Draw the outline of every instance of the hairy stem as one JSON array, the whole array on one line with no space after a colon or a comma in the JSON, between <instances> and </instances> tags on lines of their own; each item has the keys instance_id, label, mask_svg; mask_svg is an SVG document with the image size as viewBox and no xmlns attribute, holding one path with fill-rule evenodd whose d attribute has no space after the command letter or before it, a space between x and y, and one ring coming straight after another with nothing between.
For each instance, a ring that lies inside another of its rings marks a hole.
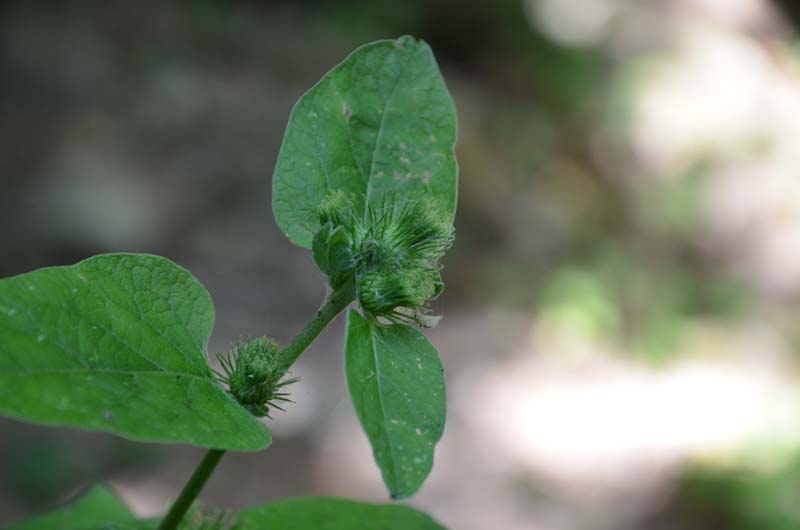
<instances>
[{"instance_id":1,"label":"hairy stem","mask_svg":"<svg viewBox=\"0 0 800 530\"><path fill-rule=\"evenodd\" d=\"M301 354L326 327L330 324L332 320L354 300L354 283L350 281L340 288L331 292L315 315L284 349L280 352L282 369L288 370Z\"/></svg>"},{"instance_id":2,"label":"hairy stem","mask_svg":"<svg viewBox=\"0 0 800 530\"><path fill-rule=\"evenodd\" d=\"M226 451L217 449L210 449L196 469L165 517L159 525L158 530L175 530L185 515L224 455Z\"/></svg>"},{"instance_id":3,"label":"hairy stem","mask_svg":"<svg viewBox=\"0 0 800 530\"><path fill-rule=\"evenodd\" d=\"M344 286L330 293L323 304L312 319L307 324L281 352L281 366L282 370L288 370L301 354L332 321L343 310L354 300L354 285L351 280ZM158 530L176 530L179 524L203 488L205 484L226 452L225 450L211 449L207 453L158 527Z\"/></svg>"}]
</instances>

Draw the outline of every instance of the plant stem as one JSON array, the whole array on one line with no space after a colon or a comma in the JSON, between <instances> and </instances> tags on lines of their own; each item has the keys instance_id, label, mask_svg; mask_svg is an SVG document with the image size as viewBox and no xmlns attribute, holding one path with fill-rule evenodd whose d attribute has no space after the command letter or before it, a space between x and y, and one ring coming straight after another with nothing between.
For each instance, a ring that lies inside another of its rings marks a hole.
<instances>
[{"instance_id":1,"label":"plant stem","mask_svg":"<svg viewBox=\"0 0 800 530\"><path fill-rule=\"evenodd\" d=\"M158 530L175 530L185 515L224 455L226 451L217 449L210 449L194 472L167 514L158 527Z\"/></svg>"},{"instance_id":2,"label":"plant stem","mask_svg":"<svg viewBox=\"0 0 800 530\"><path fill-rule=\"evenodd\" d=\"M330 293L323 304L312 319L305 326L281 352L281 368L287 371L300 355L340 312L346 308L354 299L354 283L350 281L342 287Z\"/></svg>"},{"instance_id":3,"label":"plant stem","mask_svg":"<svg viewBox=\"0 0 800 530\"><path fill-rule=\"evenodd\" d=\"M354 281L350 281L342 287L330 293L323 304L312 319L307 324L281 352L281 366L283 370L288 370L301 354L326 327L330 324L332 320L354 300ZM158 530L176 530L179 524L224 455L226 450L210 449L194 472L165 517L158 526Z\"/></svg>"}]
</instances>

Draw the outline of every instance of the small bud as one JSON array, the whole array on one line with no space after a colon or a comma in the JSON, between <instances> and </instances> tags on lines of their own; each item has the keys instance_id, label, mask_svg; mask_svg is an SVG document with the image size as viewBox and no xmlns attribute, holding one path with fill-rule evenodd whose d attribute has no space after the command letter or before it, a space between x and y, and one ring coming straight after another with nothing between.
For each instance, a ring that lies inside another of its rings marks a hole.
<instances>
[{"instance_id":1,"label":"small bud","mask_svg":"<svg viewBox=\"0 0 800 530\"><path fill-rule=\"evenodd\" d=\"M216 355L224 372L217 374L220 381L227 385L230 393L236 400L253 414L260 417L265 416L271 419L270 408L283 409L277 402L289 402L288 393L281 391L286 385L296 382L297 378L283 379L287 372L280 365L279 358L280 346L273 339L259 338L248 342L239 342L228 353Z\"/></svg>"},{"instance_id":2,"label":"small bud","mask_svg":"<svg viewBox=\"0 0 800 530\"><path fill-rule=\"evenodd\" d=\"M315 261L322 272L327 275L333 288L337 288L347 280L348 272L353 270L356 263L351 239L343 226L335 226L329 221L317 231L313 239L312 250Z\"/></svg>"}]
</instances>

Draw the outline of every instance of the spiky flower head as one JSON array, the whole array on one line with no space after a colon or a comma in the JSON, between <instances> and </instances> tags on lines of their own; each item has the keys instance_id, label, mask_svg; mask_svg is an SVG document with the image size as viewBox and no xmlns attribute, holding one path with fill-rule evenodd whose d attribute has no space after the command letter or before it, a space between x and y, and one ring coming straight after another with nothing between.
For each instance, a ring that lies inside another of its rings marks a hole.
<instances>
[{"instance_id":1,"label":"spiky flower head","mask_svg":"<svg viewBox=\"0 0 800 530\"><path fill-rule=\"evenodd\" d=\"M425 200L404 200L396 196L387 196L380 202L365 202L363 198L340 192L332 192L319 208L320 228L315 235L312 248L317 265L328 276L331 286L336 289L350 280L354 281L357 299L365 313L392 321L412 321L426 326L433 323L428 305L442 290L439 261L453 241L453 226L444 221L432 202Z\"/></svg>"},{"instance_id":2,"label":"spiky flower head","mask_svg":"<svg viewBox=\"0 0 800 530\"><path fill-rule=\"evenodd\" d=\"M280 346L276 341L263 337L247 342L238 342L228 353L216 355L224 372L217 374L220 381L227 385L231 395L254 415L261 417L265 416L271 419L270 408L284 410L278 403L291 401L284 387L297 381L297 378L285 379L286 369L282 367L279 358Z\"/></svg>"}]
</instances>

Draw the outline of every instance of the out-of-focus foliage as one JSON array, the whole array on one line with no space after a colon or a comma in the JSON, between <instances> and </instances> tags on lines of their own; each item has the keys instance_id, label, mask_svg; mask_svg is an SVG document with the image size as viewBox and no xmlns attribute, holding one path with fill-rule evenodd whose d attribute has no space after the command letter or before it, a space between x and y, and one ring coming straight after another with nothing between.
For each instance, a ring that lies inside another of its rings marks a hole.
<instances>
[{"instance_id":1,"label":"out-of-focus foliage","mask_svg":"<svg viewBox=\"0 0 800 530\"><path fill-rule=\"evenodd\" d=\"M79 499L67 506L47 514L35 518L10 528L7 530L51 530L57 528L61 530L90 530L104 525L111 522L118 522L122 523L134 520L134 517L123 503L115 496L113 492L102 486L95 486Z\"/></svg>"},{"instance_id":2,"label":"out-of-focus foliage","mask_svg":"<svg viewBox=\"0 0 800 530\"><path fill-rule=\"evenodd\" d=\"M737 530L789 530L800 526L800 514L796 509L800 479L800 463L795 459L785 465L761 470L744 467L704 467L691 470L682 480L679 491L671 507L672 517L680 521L684 528L733 528ZM656 521L660 525L670 524L666 521Z\"/></svg>"}]
</instances>

